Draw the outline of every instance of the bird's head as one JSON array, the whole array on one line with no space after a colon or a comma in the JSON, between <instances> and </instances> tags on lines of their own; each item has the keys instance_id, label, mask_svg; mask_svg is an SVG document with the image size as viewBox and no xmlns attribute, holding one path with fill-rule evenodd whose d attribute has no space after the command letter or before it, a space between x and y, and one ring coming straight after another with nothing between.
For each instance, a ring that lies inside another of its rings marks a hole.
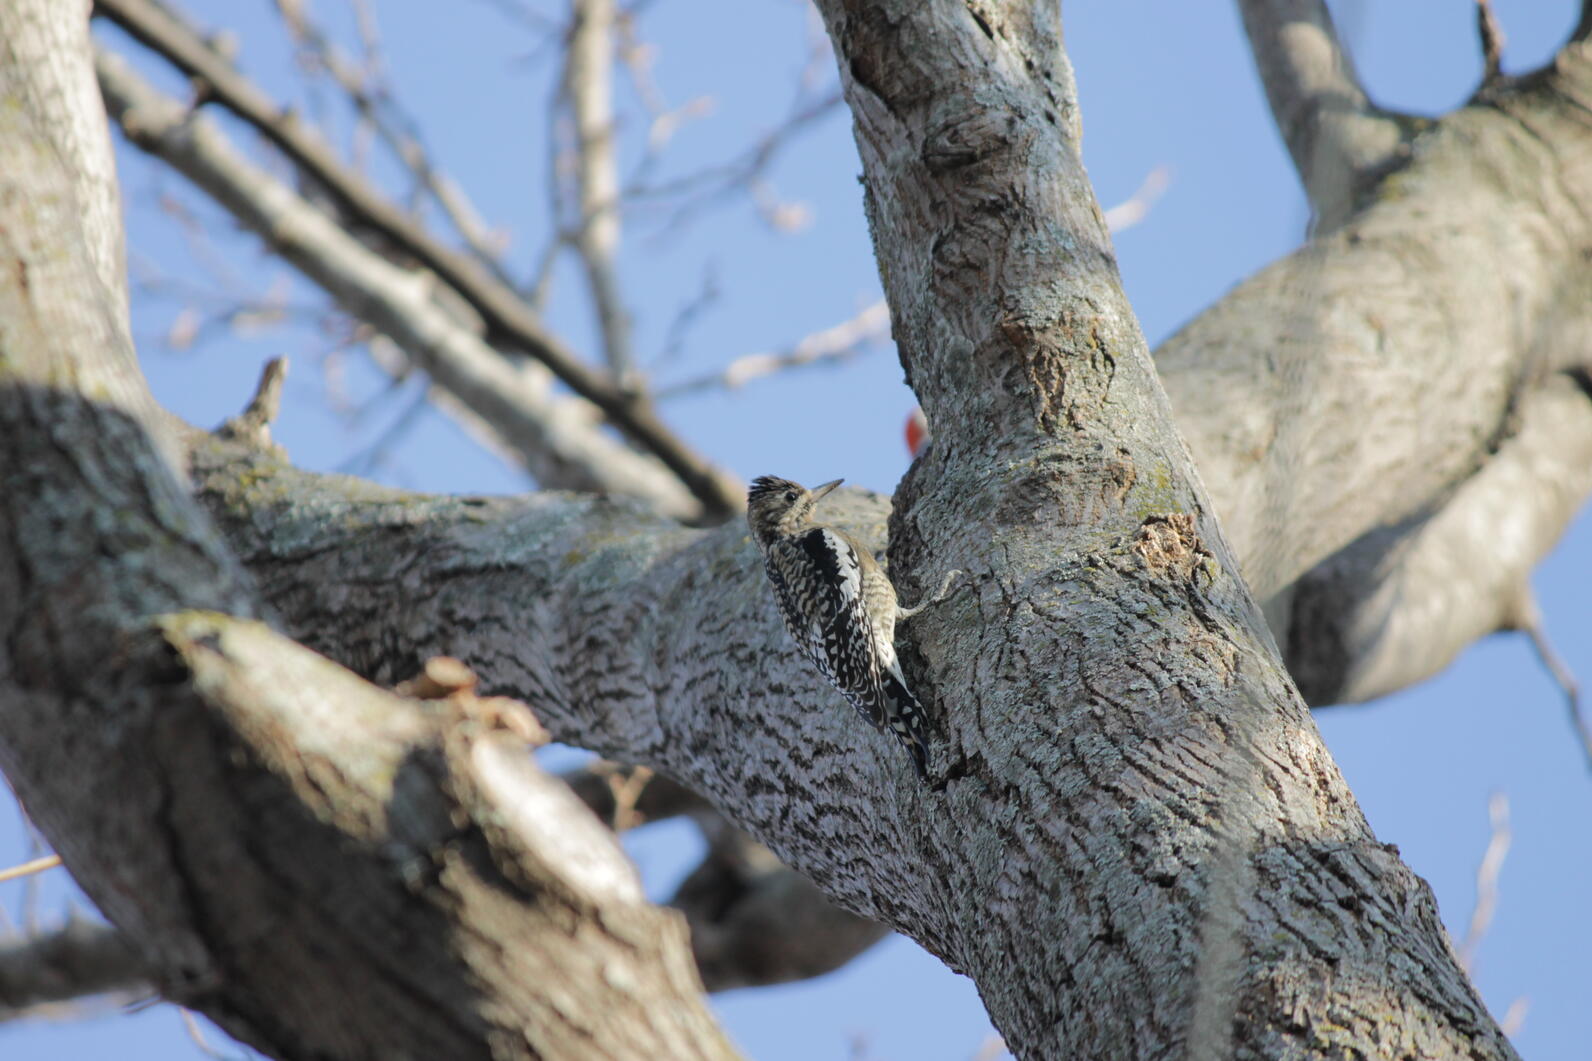
<instances>
[{"instance_id":1,"label":"bird's head","mask_svg":"<svg viewBox=\"0 0 1592 1061\"><path fill-rule=\"evenodd\" d=\"M837 479L810 490L793 481L771 476L763 476L754 480L748 495L748 524L760 548L765 548L779 537L796 533L810 523L816 502L844 481Z\"/></svg>"}]
</instances>

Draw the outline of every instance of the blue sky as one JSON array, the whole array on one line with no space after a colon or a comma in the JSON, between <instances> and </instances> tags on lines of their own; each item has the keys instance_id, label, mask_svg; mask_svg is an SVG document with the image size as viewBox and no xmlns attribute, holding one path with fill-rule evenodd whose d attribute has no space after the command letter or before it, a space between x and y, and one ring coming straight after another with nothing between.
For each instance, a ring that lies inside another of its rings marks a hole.
<instances>
[{"instance_id":1,"label":"blue sky","mask_svg":"<svg viewBox=\"0 0 1592 1061\"><path fill-rule=\"evenodd\" d=\"M1488 795L1509 796L1514 842L1501 875L1498 913L1479 953L1477 984L1497 1015L1523 997L1530 1007L1516 1041L1527 1058L1584 1058L1583 1010L1592 993L1592 835L1586 827L1592 778L1572 743L1561 700L1521 637L1493 637L1478 644L1442 676L1379 703L1316 713L1329 745L1378 833L1434 886L1446 923L1461 933L1474 901L1474 870L1488 839ZM1252 271L1299 245L1308 215L1268 115L1231 4L1138 0L1068 5L1067 41L1080 83L1087 164L1103 205L1125 199L1154 167L1167 166L1172 183L1146 221L1115 239L1125 283L1152 345ZM423 411L377 460L369 452L418 398L418 382L391 387L312 324L213 335L186 351L164 342L182 311L283 284L295 303L313 301L307 286L174 178L119 145L133 261L135 330L156 397L193 422L213 425L242 407L263 359L285 352L294 362L277 437L304 467L357 468L399 486L446 492L517 492L527 486L440 415ZM776 196L806 206L812 223L795 234L770 230L743 193L720 193L684 227L644 212L627 218L623 279L642 359L661 383L690 377L845 319L879 295L856 183L858 167L846 114L837 110L782 152L767 176ZM434 154L510 238L510 268L527 275L547 241L547 45L483 0L459 0L444 17L415 18L401 5L378 5L387 57L402 100L415 115ZM888 493L907 466L900 428L913 403L891 350L881 349L857 361L671 402L665 411L682 435L743 477L772 472L813 482L838 477ZM733 1037L754 1059L849 1058L860 1040L869 1059L971 1058L991 1031L973 987L906 940L893 939L838 973L806 984L721 995L713 1001ZM676 134L661 172L680 174L734 155L787 114L808 55L809 20L798 0L677 0L648 7L639 32L654 48L654 75L671 105L704 96L712 107ZM1373 96L1387 106L1439 114L1467 96L1481 70L1470 2L1334 5ZM82 1021L0 1026L0 1054L13 1058L198 1057L170 1006ZM1585 512L1535 579L1551 637L1580 676L1592 679L1592 520ZM209 25L236 29L241 66L282 97L292 90L290 55L264 4L189 0L183 6ZM1574 21L1574 0L1495 0L1506 35L1505 70L1525 70L1548 57ZM630 846L653 894L665 895L697 851L689 828L674 823L636 833ZM578 272L566 265L555 274L548 321L582 350L597 349ZM673 323L710 281L719 294L667 357ZM0 808L0 865L27 855L11 813ZM40 916L61 911L68 885L60 871L41 882ZM167 195L191 204L191 232L159 206ZM0 905L17 918L24 887L0 884ZM346 23L337 0L311 7L335 26ZM332 412L327 396L361 409L357 417ZM115 48L136 57L139 49L107 32Z\"/></svg>"}]
</instances>

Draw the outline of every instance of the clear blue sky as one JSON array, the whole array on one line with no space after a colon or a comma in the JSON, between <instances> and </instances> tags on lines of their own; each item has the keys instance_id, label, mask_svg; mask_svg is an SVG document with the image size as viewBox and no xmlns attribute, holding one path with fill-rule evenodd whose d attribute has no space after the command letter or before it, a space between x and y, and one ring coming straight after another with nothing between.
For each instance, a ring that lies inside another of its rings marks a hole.
<instances>
[{"instance_id":1,"label":"clear blue sky","mask_svg":"<svg viewBox=\"0 0 1592 1061\"><path fill-rule=\"evenodd\" d=\"M1319 725L1375 828L1434 886L1446 923L1461 933L1474 901L1474 870L1488 839L1488 793L1508 793L1514 830L1496 918L1480 952L1478 985L1497 1015L1523 997L1530 1005L1516 1043L1530 1059L1585 1058L1584 1006L1592 996L1591 777L1572 744L1561 701L1521 637L1495 637L1478 644L1442 677L1374 705L1318 712ZM1307 215L1273 129L1230 5L1131 0L1070 5L1066 31L1081 90L1088 166L1104 205L1126 198L1154 166L1169 166L1172 185L1148 219L1116 240L1127 288L1153 344L1248 273L1299 244ZM624 280L642 355L660 381L687 378L748 352L776 348L844 318L877 296L847 116L838 111L790 146L768 175L779 197L808 206L813 224L795 235L771 232L743 195L724 195L683 229L644 215L627 219ZM156 397L193 422L213 425L242 406L264 358L286 352L294 366L277 435L300 465L326 470L345 466L397 422L418 392L413 381L390 394L361 360L309 323L240 335L220 331L186 352L163 341L183 307L207 308L209 293L262 293L276 282L290 284L294 304L311 301L309 289L172 176L121 149L134 277L165 277L133 294L134 325ZM547 47L482 0L462 0L419 20L403 5L382 5L382 33L399 89L438 158L511 238L511 265L528 273L546 239ZM838 476L888 493L907 465L900 427L913 403L888 348L847 365L679 401L665 410L682 434L745 477L770 471L814 482ZM804 985L720 995L714 1003L734 1038L760 1061L849 1057L860 1038L870 1059L970 1058L991 1031L974 989L907 941L894 938L839 973ZM733 154L785 115L806 56L805 6L795 0L713 0L651 5L640 30L655 49L655 76L671 105L708 96L712 110L680 131L664 164L679 173ZM1437 114L1466 97L1480 70L1470 2L1334 5L1374 96L1386 105ZM0 1026L0 1055L14 1059L197 1057L170 1006L76 1022ZM512 493L526 486L437 414L424 412L373 468L375 477L420 490ZM1576 672L1592 680L1592 519L1585 513L1535 579L1551 634ZM238 31L241 64L281 96L290 91L290 56L262 3L186 0L197 17ZM1574 0L1494 0L1508 38L1505 69L1522 70L1546 59L1574 21ZM697 850L688 827L668 824L636 834L631 845L651 892L665 895ZM595 350L578 274L566 267L555 279L549 320L581 349ZM660 361L673 320L711 275L720 294L671 358ZM27 855L12 814L0 808L0 865ZM59 913L68 886L58 871L42 884L41 916ZM198 238L159 207L163 195L189 202ZM354 420L327 411L333 391L365 410ZM17 917L23 888L0 884L0 905ZM313 9L341 25L338 0L321 0ZM128 55L138 49L106 33Z\"/></svg>"}]
</instances>

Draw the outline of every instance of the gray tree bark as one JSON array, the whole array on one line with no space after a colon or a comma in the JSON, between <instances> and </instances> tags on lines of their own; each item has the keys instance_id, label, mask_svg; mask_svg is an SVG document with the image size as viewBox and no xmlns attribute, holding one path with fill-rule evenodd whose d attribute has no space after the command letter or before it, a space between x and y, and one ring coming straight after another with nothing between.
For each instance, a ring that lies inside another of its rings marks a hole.
<instances>
[{"instance_id":1,"label":"gray tree bark","mask_svg":"<svg viewBox=\"0 0 1592 1061\"><path fill-rule=\"evenodd\" d=\"M1294 678L1314 705L1371 699L1432 676L1480 635L1517 626L1530 609L1527 578L1592 490L1592 357L1589 353L1592 221L1592 150L1584 118L1592 96L1592 47L1583 24L1550 65L1530 75L1485 83L1470 104L1436 121L1389 114L1368 104L1331 34L1331 22L1319 0L1243 0L1241 5L1275 112L1318 218L1321 234L1304 248L1251 277L1157 349L1156 363L1254 594L1261 600Z\"/></svg>"},{"instance_id":2,"label":"gray tree bark","mask_svg":"<svg viewBox=\"0 0 1592 1061\"><path fill-rule=\"evenodd\" d=\"M377 688L265 627L252 579L227 551L171 461L178 450L141 380L127 332L122 272L109 257L102 162L110 157L105 117L92 88L86 5L23 0L0 7L0 400L0 480L6 484L0 546L0 766L31 815L165 996L205 1013L236 1037L280 1058L734 1057L703 1005L682 920L649 905L617 844L562 783L537 771L511 721L522 706L475 699L466 688L427 704Z\"/></svg>"},{"instance_id":3,"label":"gray tree bark","mask_svg":"<svg viewBox=\"0 0 1592 1061\"><path fill-rule=\"evenodd\" d=\"M1528 539L1508 560L1523 571L1587 488L1547 440L1592 418L1566 344L1574 323L1557 212L1587 139L1573 123L1584 47L1574 43L1550 72L1443 122L1366 212L1229 297L1163 355L1169 379L1216 375L1208 392L1186 382L1178 404L1215 493L1207 499L1118 282L1108 240L1079 161L1076 102L1054 12L1019 3L862 3L822 2L857 125L870 219L904 365L935 426L935 441L893 500L844 493L830 514L866 541L884 544L908 601L958 567L966 587L907 626L901 642L910 676L938 715L933 793L813 675L782 633L742 527L687 531L636 506L565 495L492 500L420 497L296 470L269 451L188 435L195 489L231 545L229 558L195 530L193 552L215 571L212 609L249 614L248 572L285 631L373 680L393 682L437 652L469 659L490 689L522 697L561 739L658 767L702 794L848 908L902 929L974 979L1007 1040L1022 1057L1513 1056L1456 964L1425 885L1373 838L1325 750L1242 578L1240 564L1294 647L1332 602L1320 594L1335 570L1351 604L1400 577L1417 599L1437 535L1476 534L1511 492L1556 482L1550 501L1520 505ZM46 732L65 746L5 756L5 770L26 772L73 871L98 881L113 873L86 849L107 841L106 808L50 785L47 767L87 754L45 713L7 712L6 747ZM190 685L214 639L237 654L268 634L215 631L204 616L158 628ZM169 674L106 651L89 639L73 679L160 695ZM1333 371L1323 372L1270 316L1328 293L1305 336L1321 336L1352 305ZM1342 427L1367 397L1418 402L1422 422L1365 438ZM1482 329L1468 368L1458 380L1430 347L1444 320ZM1516 178L1481 163L1545 122L1557 152L1513 151L1537 167ZM227 740L168 761L194 765L193 796L225 781ZM1462 273L1450 250L1508 256L1504 294ZM124 598L110 579L65 582L77 611ZM1378 324L1398 300L1439 308L1434 330ZM113 867L118 880L172 880L171 867L147 851ZM1454 214L1428 230L1402 195L1455 196ZM1355 296L1353 272L1414 261L1436 287L1429 297L1409 265ZM1320 687L1337 688L1374 640L1341 651ZM291 999L263 997L251 1018L292 1028ZM118 924L148 916L106 884L97 894ZM1519 581L1459 571L1465 584L1517 599ZM174 917L167 942L129 931L160 956L195 935ZM78 526L92 528L108 492L81 491ZM114 777L129 793L161 789L125 763ZM82 534L51 540L59 555L96 555ZM1472 297L1507 311L1507 321L1461 316ZM1405 543L1352 567L1380 533ZM88 441L62 426L46 452ZM167 815L165 852L191 823ZM161 495L160 511L186 512L184 497ZM202 875L177 876L206 901ZM1446 403L1411 391L1451 387ZM1236 523L1230 548L1215 509ZM286 815L284 837L312 827ZM85 710L82 731L108 739Z\"/></svg>"}]
</instances>

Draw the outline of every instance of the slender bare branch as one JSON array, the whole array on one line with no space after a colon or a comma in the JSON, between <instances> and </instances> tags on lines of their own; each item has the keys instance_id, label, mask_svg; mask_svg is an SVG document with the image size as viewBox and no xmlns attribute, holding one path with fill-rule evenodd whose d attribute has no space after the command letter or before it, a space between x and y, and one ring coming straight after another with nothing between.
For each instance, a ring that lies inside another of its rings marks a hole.
<instances>
[{"instance_id":1,"label":"slender bare branch","mask_svg":"<svg viewBox=\"0 0 1592 1061\"><path fill-rule=\"evenodd\" d=\"M626 827L660 821L679 816L717 818L717 813L708 802L696 793L663 775L647 770L645 784L638 786L634 798L627 807L621 807L619 791L645 768L629 767L600 760L595 763L562 775L563 779L600 820L616 831L623 831Z\"/></svg>"},{"instance_id":2,"label":"slender bare branch","mask_svg":"<svg viewBox=\"0 0 1592 1061\"><path fill-rule=\"evenodd\" d=\"M1506 41L1501 27L1492 8L1491 0L1475 0L1476 10L1477 30L1484 62L1483 85L1491 84L1501 76L1501 56Z\"/></svg>"},{"instance_id":3,"label":"slender bare branch","mask_svg":"<svg viewBox=\"0 0 1592 1061\"><path fill-rule=\"evenodd\" d=\"M287 358L278 357L270 360L263 369L254 395L245 409L239 416L230 419L217 431L223 437L236 438L259 449L271 445L269 428L279 413L282 392L288 369Z\"/></svg>"},{"instance_id":4,"label":"slender bare branch","mask_svg":"<svg viewBox=\"0 0 1592 1061\"><path fill-rule=\"evenodd\" d=\"M580 360L562 341L548 331L516 292L491 277L473 259L443 244L375 190L363 177L342 164L312 132L283 111L193 31L152 0L99 0L96 9L187 75L203 81L206 99L218 102L258 130L331 195L358 225L372 230L426 266L450 286L480 315L490 342L527 353L544 364L571 389L598 408L618 428L661 461L700 502L702 520L721 519L740 510L744 502L739 485L692 450L661 422L651 404L616 388Z\"/></svg>"},{"instance_id":5,"label":"slender bare branch","mask_svg":"<svg viewBox=\"0 0 1592 1061\"><path fill-rule=\"evenodd\" d=\"M655 183L649 183L646 164L628 180L624 193L625 203L640 206L676 203L665 226L665 232L675 230L702 210L728 201L726 193L742 191L756 195L765 174L779 155L804 132L841 109L842 99L838 90L816 94L804 88L793 104L790 112L778 126L766 133L748 149L732 159L685 176ZM769 215L766 207L761 212L766 219Z\"/></svg>"},{"instance_id":6,"label":"slender bare branch","mask_svg":"<svg viewBox=\"0 0 1592 1061\"><path fill-rule=\"evenodd\" d=\"M630 319L620 294L615 259L620 237L620 191L612 100L615 0L574 0L562 90L573 120L573 167L579 218L574 244L584 265L610 372L622 389L633 390L640 385L630 338Z\"/></svg>"},{"instance_id":7,"label":"slender bare branch","mask_svg":"<svg viewBox=\"0 0 1592 1061\"><path fill-rule=\"evenodd\" d=\"M1530 999L1524 995L1514 999L1499 1022L1500 1028L1506 1036L1513 1038L1522 1030L1530 1008Z\"/></svg>"},{"instance_id":8,"label":"slender bare branch","mask_svg":"<svg viewBox=\"0 0 1592 1061\"><path fill-rule=\"evenodd\" d=\"M211 1044L201 1028L198 1017L189 1009L178 1006L178 1010L186 1033L193 1044L203 1055L216 1061L248 1061L240 1052L227 1053Z\"/></svg>"},{"instance_id":9,"label":"slender bare branch","mask_svg":"<svg viewBox=\"0 0 1592 1061\"><path fill-rule=\"evenodd\" d=\"M488 230L472 201L459 184L435 166L418 133L416 123L401 111L387 78L378 76L371 67L378 67L372 12L362 4L355 7L371 60L364 69L355 66L310 16L305 4L276 0L276 6L291 34L317 69L322 70L337 84L361 118L369 123L397 160L438 207L480 263L502 283L510 282L501 265L501 247Z\"/></svg>"},{"instance_id":10,"label":"slender bare branch","mask_svg":"<svg viewBox=\"0 0 1592 1061\"><path fill-rule=\"evenodd\" d=\"M716 388L737 389L752 381L796 367L840 363L854 358L889 338L890 321L888 305L882 299L867 306L851 318L806 336L786 350L746 354L732 361L724 369L659 388L657 393L660 398L670 398Z\"/></svg>"},{"instance_id":11,"label":"slender bare branch","mask_svg":"<svg viewBox=\"0 0 1592 1061\"><path fill-rule=\"evenodd\" d=\"M327 291L349 312L383 331L435 380L485 419L512 444L533 473L546 484L639 498L680 518L701 518L705 508L655 457L633 451L600 431L601 410L581 399L556 395L540 365L510 363L435 302L435 278L408 272L369 249L277 179L239 156L211 123L154 90L115 56L99 53L101 86L112 114L132 143L163 158L262 236Z\"/></svg>"},{"instance_id":12,"label":"slender bare branch","mask_svg":"<svg viewBox=\"0 0 1592 1061\"><path fill-rule=\"evenodd\" d=\"M45 856L34 858L17 865L0 869L0 883L23 878L55 868L62 864L59 855L52 854Z\"/></svg>"},{"instance_id":13,"label":"slender bare branch","mask_svg":"<svg viewBox=\"0 0 1592 1061\"><path fill-rule=\"evenodd\" d=\"M1585 716L1579 683L1568 665L1557 651L1547 633L1545 621L1534 595L1527 586L1522 592L1514 615L1510 617L1509 626L1526 634L1538 658L1564 696L1570 725L1589 766L1592 767L1592 727Z\"/></svg>"},{"instance_id":14,"label":"slender bare branch","mask_svg":"<svg viewBox=\"0 0 1592 1061\"><path fill-rule=\"evenodd\" d=\"M1509 820L1509 802L1506 793L1494 792L1489 799L1488 807L1490 826L1489 840L1475 874L1476 898L1463 940L1459 946L1460 963L1467 973L1474 976L1477 951L1497 909L1499 876L1512 841L1512 833Z\"/></svg>"},{"instance_id":15,"label":"slender bare branch","mask_svg":"<svg viewBox=\"0 0 1592 1061\"><path fill-rule=\"evenodd\" d=\"M1112 233L1119 233L1135 226L1144 220L1170 184L1170 174L1167 166L1161 165L1152 169L1129 198L1106 209L1104 215L1107 227Z\"/></svg>"},{"instance_id":16,"label":"slender bare branch","mask_svg":"<svg viewBox=\"0 0 1592 1061\"><path fill-rule=\"evenodd\" d=\"M1273 114L1316 215L1318 230L1333 230L1347 218L1361 182L1384 169L1401 155L1407 137L1395 117L1374 107L1361 86L1350 59L1339 41L1325 0L1237 0L1246 31Z\"/></svg>"}]
</instances>

